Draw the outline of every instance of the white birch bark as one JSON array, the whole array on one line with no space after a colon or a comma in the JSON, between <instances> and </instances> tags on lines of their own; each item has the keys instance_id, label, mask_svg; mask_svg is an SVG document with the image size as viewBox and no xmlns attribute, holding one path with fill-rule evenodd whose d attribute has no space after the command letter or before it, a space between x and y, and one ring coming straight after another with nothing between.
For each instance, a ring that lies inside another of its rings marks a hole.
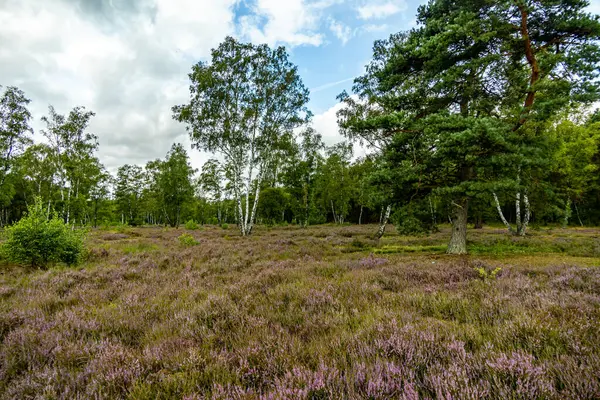
<instances>
[{"instance_id":1,"label":"white birch bark","mask_svg":"<svg viewBox=\"0 0 600 400\"><path fill-rule=\"evenodd\" d=\"M333 202L334 201L330 200L333 216L334 217L334 221L337 225L338 221L335 211L334 207Z\"/></svg>"},{"instance_id":2,"label":"white birch bark","mask_svg":"<svg viewBox=\"0 0 600 400\"><path fill-rule=\"evenodd\" d=\"M523 200L525 209L525 215L523 220L521 224L521 230L520 234L521 236L525 236L526 232L530 219L531 216L530 205L526 192L523 196Z\"/></svg>"},{"instance_id":3,"label":"white birch bark","mask_svg":"<svg viewBox=\"0 0 600 400\"><path fill-rule=\"evenodd\" d=\"M380 221L380 225L378 230L376 234L376 239L380 239L383 235L388 221L391 213L391 204L388 204L385 211L385 214L382 215L382 219Z\"/></svg>"},{"instance_id":4,"label":"white birch bark","mask_svg":"<svg viewBox=\"0 0 600 400\"><path fill-rule=\"evenodd\" d=\"M253 227L257 209L258 202L259 200L260 188L262 181L262 167L261 167L258 174L254 201L250 218L249 226L248 227L247 235L250 235Z\"/></svg>"},{"instance_id":5,"label":"white birch bark","mask_svg":"<svg viewBox=\"0 0 600 400\"><path fill-rule=\"evenodd\" d=\"M510 224L506 219L502 211L501 206L499 202L499 200L495 192L492 192L493 195L496 207L500 217L503 223L507 228L509 232L509 233L513 233L513 230Z\"/></svg>"}]
</instances>

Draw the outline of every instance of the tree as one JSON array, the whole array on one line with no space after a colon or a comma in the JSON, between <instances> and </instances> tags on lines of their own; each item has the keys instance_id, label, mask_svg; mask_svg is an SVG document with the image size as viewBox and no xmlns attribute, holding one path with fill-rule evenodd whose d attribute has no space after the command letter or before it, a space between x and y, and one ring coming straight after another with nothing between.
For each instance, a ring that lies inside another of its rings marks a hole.
<instances>
[{"instance_id":1,"label":"tree","mask_svg":"<svg viewBox=\"0 0 600 400\"><path fill-rule=\"evenodd\" d=\"M72 265L78 262L83 251L83 242L84 236L82 232L73 230L55 215L48 215L40 198L36 197L35 202L29 207L27 215L15 224L6 229L6 240L0 249L7 259L15 263L24 264L34 267L41 267L45 268L51 263L62 262L68 265Z\"/></svg>"},{"instance_id":2,"label":"tree","mask_svg":"<svg viewBox=\"0 0 600 400\"><path fill-rule=\"evenodd\" d=\"M309 223L314 194L316 174L323 160L321 152L325 147L322 141L322 136L313 129L309 127L301 132L293 146L286 163L283 167L283 171L281 177L284 184L290 193L290 198L291 206L298 220L305 228Z\"/></svg>"},{"instance_id":3,"label":"tree","mask_svg":"<svg viewBox=\"0 0 600 400\"><path fill-rule=\"evenodd\" d=\"M304 123L311 117L305 105L309 98L309 92L304 86L294 65L288 61L288 56L283 46L273 50L266 45L243 44L228 36L217 49L213 49L211 63L197 63L189 74L191 99L190 103L173 107L173 115L176 120L186 123L190 139L195 147L207 151L221 153L225 160L226 168L230 173L234 196L236 200L239 226L242 235L249 235L252 230L262 182L276 150L281 148L282 138L296 127ZM253 188L255 193L252 208L249 204ZM242 206L242 200L245 196L245 211Z\"/></svg>"},{"instance_id":4,"label":"tree","mask_svg":"<svg viewBox=\"0 0 600 400\"><path fill-rule=\"evenodd\" d=\"M42 132L49 142L53 153L52 158L61 201L63 219L68 224L72 218L72 213L81 220L83 216L82 204L86 202L90 189L97 183L88 179L93 176L100 178L101 163L93 154L98 148L97 136L86 132L90 119L96 114L90 111L86 111L84 107L77 107L72 110L67 117L56 112L53 106L49 106L49 116L42 118L47 127Z\"/></svg>"},{"instance_id":5,"label":"tree","mask_svg":"<svg viewBox=\"0 0 600 400\"><path fill-rule=\"evenodd\" d=\"M564 208L563 227L567 226L572 213L571 209L573 205L579 218L577 205L583 201L586 193L592 186L598 175L598 166L594 162L594 157L598 154L600 142L600 126L594 125L577 124L568 120L563 120L548 133L551 137L553 151L550 166L547 172L549 176L548 180L557 194L563 200ZM578 222L583 225L580 217Z\"/></svg>"},{"instance_id":6,"label":"tree","mask_svg":"<svg viewBox=\"0 0 600 400\"><path fill-rule=\"evenodd\" d=\"M324 162L320 165L317 174L316 195L319 199L323 211L331 210L334 222L339 224L343 224L349 212L350 202L354 189L354 183L350 178L350 160L352 156L352 145L342 142L327 149L327 157Z\"/></svg>"},{"instance_id":7,"label":"tree","mask_svg":"<svg viewBox=\"0 0 600 400\"><path fill-rule=\"evenodd\" d=\"M189 163L187 152L180 143L173 145L167 155L165 160L158 165L157 186L160 196L161 204L166 221L171 227L177 227L181 222L181 211L183 206L193 198L194 192L192 182L192 177L195 171Z\"/></svg>"},{"instance_id":8,"label":"tree","mask_svg":"<svg viewBox=\"0 0 600 400\"><path fill-rule=\"evenodd\" d=\"M546 1L436 0L419 8L417 17L418 27L375 43L373 61L368 65L366 74L356 79L353 89L359 99L343 93L340 97L346 106L340 117L341 126L351 136L380 141L395 183L395 196L399 198L409 193L412 198L421 198L433 192L444 196L452 206L452 233L447 252L453 254L466 253L466 232L469 202L473 197L492 192L499 185L517 192L516 201L521 205L527 183L521 179L526 169L538 168L543 155L536 148L549 121L559 112L570 106L593 101L598 98L597 70L600 54L597 40L600 36L600 24L597 18L585 13L586 2L567 0Z\"/></svg>"},{"instance_id":9,"label":"tree","mask_svg":"<svg viewBox=\"0 0 600 400\"><path fill-rule=\"evenodd\" d=\"M288 208L289 202L289 194L282 188L267 187L266 189L262 190L261 195L262 200L259 206L259 216L269 224L275 225L274 224L285 222L285 213Z\"/></svg>"},{"instance_id":10,"label":"tree","mask_svg":"<svg viewBox=\"0 0 600 400\"><path fill-rule=\"evenodd\" d=\"M31 115L27 107L30 101L21 90L15 87L7 87L2 95L0 99L0 207L6 206L12 198L13 188L9 183L8 178L17 158L32 141L29 135L33 133L32 129L29 125ZM0 218L0 225L2 222L2 218Z\"/></svg>"},{"instance_id":11,"label":"tree","mask_svg":"<svg viewBox=\"0 0 600 400\"><path fill-rule=\"evenodd\" d=\"M209 196L212 201L216 204L217 212L217 219L219 224L223 224L222 215L222 202L224 194L223 181L224 183L224 175L223 168L217 159L209 159L202 167L200 176L198 182L201 190L204 194Z\"/></svg>"},{"instance_id":12,"label":"tree","mask_svg":"<svg viewBox=\"0 0 600 400\"><path fill-rule=\"evenodd\" d=\"M117 204L117 208L121 215L121 223L127 223L131 225L136 225L140 222L139 217L141 196L144 186L144 177L142 168L136 165L132 165L126 164L119 168L117 172L116 182L115 197Z\"/></svg>"}]
</instances>

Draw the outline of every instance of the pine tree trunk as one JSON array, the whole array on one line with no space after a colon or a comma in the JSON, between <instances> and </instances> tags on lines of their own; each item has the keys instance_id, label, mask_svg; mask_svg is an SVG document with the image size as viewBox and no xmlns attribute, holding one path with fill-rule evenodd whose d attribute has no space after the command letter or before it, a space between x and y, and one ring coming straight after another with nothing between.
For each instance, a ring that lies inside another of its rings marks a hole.
<instances>
[{"instance_id":1,"label":"pine tree trunk","mask_svg":"<svg viewBox=\"0 0 600 400\"><path fill-rule=\"evenodd\" d=\"M386 207L385 212L385 214L382 214L380 220L380 225L375 237L378 240L382 237L385 231L385 229L391 213L391 204L390 204Z\"/></svg>"},{"instance_id":2,"label":"pine tree trunk","mask_svg":"<svg viewBox=\"0 0 600 400\"><path fill-rule=\"evenodd\" d=\"M468 199L464 198L457 203L454 203L454 207L453 211L454 215L452 226L452 232L450 241L447 250L448 254L467 254L467 228L468 206Z\"/></svg>"}]
</instances>

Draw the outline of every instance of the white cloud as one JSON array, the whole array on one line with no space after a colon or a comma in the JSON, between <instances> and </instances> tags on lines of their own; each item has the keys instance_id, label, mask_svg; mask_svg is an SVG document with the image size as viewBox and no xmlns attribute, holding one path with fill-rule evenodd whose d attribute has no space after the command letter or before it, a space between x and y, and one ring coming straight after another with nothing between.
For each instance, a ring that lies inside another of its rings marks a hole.
<instances>
[{"instance_id":1,"label":"white cloud","mask_svg":"<svg viewBox=\"0 0 600 400\"><path fill-rule=\"evenodd\" d=\"M404 1L398 0L394 0L383 3L377 2L365 4L357 8L358 17L363 20L374 19L380 19L389 17L402 11L406 8Z\"/></svg>"},{"instance_id":2,"label":"white cloud","mask_svg":"<svg viewBox=\"0 0 600 400\"><path fill-rule=\"evenodd\" d=\"M341 41L344 46L353 35L351 28L336 20L331 18L329 21L329 28L334 35Z\"/></svg>"},{"instance_id":3,"label":"white cloud","mask_svg":"<svg viewBox=\"0 0 600 400\"><path fill-rule=\"evenodd\" d=\"M388 24L370 24L361 27L361 30L371 33L376 32L384 32L390 30L390 29Z\"/></svg>"},{"instance_id":4,"label":"white cloud","mask_svg":"<svg viewBox=\"0 0 600 400\"><path fill-rule=\"evenodd\" d=\"M240 33L256 43L266 43L270 45L285 43L291 46L307 45L320 46L323 42L323 35L318 30L323 11L334 3L330 1L312 2L305 0L257 0L252 8L253 14L241 18L240 25ZM263 27L259 26L264 21Z\"/></svg>"},{"instance_id":5,"label":"white cloud","mask_svg":"<svg viewBox=\"0 0 600 400\"><path fill-rule=\"evenodd\" d=\"M88 130L99 137L100 147L98 157L112 171L124 163L144 164L148 160L165 156L172 143L177 141L189 144L184 126L172 120L170 107L185 102L189 97L187 75L193 63L208 56L211 48L216 46L226 35L235 33L233 7L237 0L150 0L90 2L83 0L33 0L27 1L5 0L0 3L0 85L18 85L32 100L30 108L35 118L33 125L38 134L44 127L39 118L47 113L48 104L54 105L59 113L67 114L74 106L83 105L96 113ZM190 150L193 165L198 166L207 156Z\"/></svg>"},{"instance_id":6,"label":"white cloud","mask_svg":"<svg viewBox=\"0 0 600 400\"><path fill-rule=\"evenodd\" d=\"M326 146L331 146L346 140L346 139L340 132L337 122L337 117L336 113L344 107L343 103L338 103L322 113L318 114L313 117L312 125L315 130L322 135L323 141ZM368 152L366 148L356 143L353 144L354 150L354 155L353 153L354 159L365 156Z\"/></svg>"},{"instance_id":7,"label":"white cloud","mask_svg":"<svg viewBox=\"0 0 600 400\"><path fill-rule=\"evenodd\" d=\"M18 85L32 101L30 109L35 118L33 125L38 134L44 127L39 118L47 113L47 106L52 103L59 113L67 114L74 106L82 105L96 113L88 130L99 136L100 148L98 156L111 171L126 163L143 164L147 161L164 156L174 141L190 145L184 126L171 119L171 106L185 102L189 99L187 75L193 64L210 56L210 49L216 47L226 35L237 35L256 43L283 44L289 47L304 45L320 46L324 40L323 30L328 28L344 43L353 33L348 26L327 17L327 10L342 0L251 0L250 15L241 18L239 26L235 25L235 9L240 0L0 0L0 85ZM329 132L338 132L334 112L314 119ZM194 167L199 167L209 156L190 149L189 153Z\"/></svg>"}]
</instances>

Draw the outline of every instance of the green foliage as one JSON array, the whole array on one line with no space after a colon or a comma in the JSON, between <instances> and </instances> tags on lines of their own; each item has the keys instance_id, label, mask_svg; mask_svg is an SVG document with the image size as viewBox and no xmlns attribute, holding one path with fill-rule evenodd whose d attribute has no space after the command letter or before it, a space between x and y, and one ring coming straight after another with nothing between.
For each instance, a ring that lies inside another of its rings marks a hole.
<instances>
[{"instance_id":1,"label":"green foliage","mask_svg":"<svg viewBox=\"0 0 600 400\"><path fill-rule=\"evenodd\" d=\"M283 188L274 188L270 187L261 191L260 195L259 214L267 224L274 225L285 221L285 212L288 208L289 202L289 196Z\"/></svg>"},{"instance_id":2,"label":"green foliage","mask_svg":"<svg viewBox=\"0 0 600 400\"><path fill-rule=\"evenodd\" d=\"M372 62L366 68L366 74L355 80L354 97L342 92L340 98L346 105L338 114L340 125L345 136L381 151L384 156L382 175L394 190L390 200L402 204L434 193L446 197L453 206L452 219L455 224L449 252L466 253L466 226L469 200L480 194L503 188L513 192L525 189L533 183L539 171L547 168L547 141L543 133L561 111L597 100L599 95L597 73L600 56L600 21L585 12L586 2L563 0L550 2L538 1L517 2L436 0L418 8L417 28L396 34L375 43Z\"/></svg>"},{"instance_id":3,"label":"green foliage","mask_svg":"<svg viewBox=\"0 0 600 400\"><path fill-rule=\"evenodd\" d=\"M190 247L199 244L199 243L192 235L184 233L178 237L180 244L186 247Z\"/></svg>"},{"instance_id":4,"label":"green foliage","mask_svg":"<svg viewBox=\"0 0 600 400\"><path fill-rule=\"evenodd\" d=\"M225 223L224 223L222 225L221 223L221 228L225 230L229 229L229 224Z\"/></svg>"},{"instance_id":5,"label":"green foliage","mask_svg":"<svg viewBox=\"0 0 600 400\"><path fill-rule=\"evenodd\" d=\"M273 49L266 45L256 45L249 43L241 43L228 36L217 48L212 50L210 63L201 62L193 66L190 75L190 103L173 107L173 118L185 124L193 145L202 150L221 153L224 158L225 173L232 184L234 198L239 202L244 196L248 204L255 184L259 189L264 178L273 174L282 155L289 151L290 131L310 120L311 112L305 107L309 100L309 91L303 84L296 67L289 60L284 47ZM251 233L259 196L254 196L253 205L240 209L239 223L243 236Z\"/></svg>"},{"instance_id":6,"label":"green foliage","mask_svg":"<svg viewBox=\"0 0 600 400\"><path fill-rule=\"evenodd\" d=\"M185 229L190 230L197 230L199 229L199 225L193 220L188 220L185 224Z\"/></svg>"},{"instance_id":7,"label":"green foliage","mask_svg":"<svg viewBox=\"0 0 600 400\"><path fill-rule=\"evenodd\" d=\"M194 193L192 182L192 176L196 171L191 167L187 153L181 144L174 144L167 155L165 161L156 162L156 173L154 177L154 191L159 195L159 206L163 210L167 222L171 227L175 227L180 224L182 208L191 200Z\"/></svg>"},{"instance_id":8,"label":"green foliage","mask_svg":"<svg viewBox=\"0 0 600 400\"><path fill-rule=\"evenodd\" d=\"M478 274L481 279L486 282L492 281L495 280L498 273L501 272L502 268L498 267L492 270L483 265L479 265L481 266L475 266L474 269Z\"/></svg>"},{"instance_id":9,"label":"green foliage","mask_svg":"<svg viewBox=\"0 0 600 400\"><path fill-rule=\"evenodd\" d=\"M5 258L12 262L46 269L52 263L61 262L70 265L76 265L82 257L84 234L79 230L73 230L55 215L48 217L40 198L36 198L36 202L29 208L27 215L14 225L6 228L6 240L2 246L2 252Z\"/></svg>"},{"instance_id":10,"label":"green foliage","mask_svg":"<svg viewBox=\"0 0 600 400\"><path fill-rule=\"evenodd\" d=\"M31 142L29 134L33 132L29 124L31 115L27 108L30 101L21 90L15 87L7 87L0 98L0 207L9 204L14 194L14 185L10 178L18 155L22 153Z\"/></svg>"},{"instance_id":11,"label":"green foliage","mask_svg":"<svg viewBox=\"0 0 600 400\"><path fill-rule=\"evenodd\" d=\"M430 198L419 201L414 201L405 206L398 209L391 220L395 221L397 232L402 235L421 235L430 233L436 231L437 229L435 221L436 216L436 212L433 208L433 201L429 202Z\"/></svg>"}]
</instances>

